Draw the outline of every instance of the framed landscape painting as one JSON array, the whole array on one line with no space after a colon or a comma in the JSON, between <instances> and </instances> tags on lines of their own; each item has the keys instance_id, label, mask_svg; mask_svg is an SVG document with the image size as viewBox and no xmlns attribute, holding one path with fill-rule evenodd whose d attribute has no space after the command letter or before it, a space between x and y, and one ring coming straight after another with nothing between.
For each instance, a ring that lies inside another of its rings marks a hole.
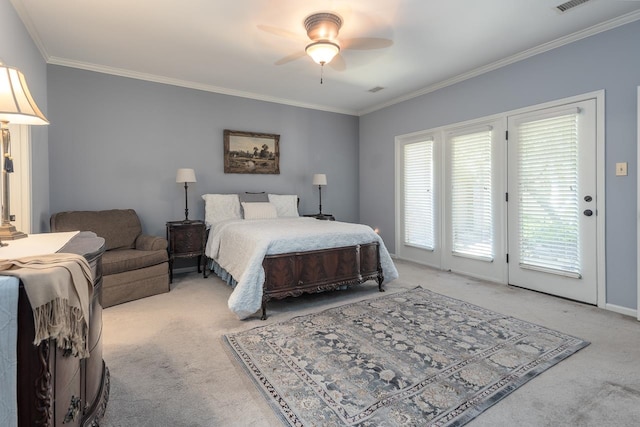
<instances>
[{"instance_id":1,"label":"framed landscape painting","mask_svg":"<svg viewBox=\"0 0 640 427\"><path fill-rule=\"evenodd\" d=\"M228 130L224 129L224 173L263 174L279 174L279 141L280 135L271 134Z\"/></svg>"}]
</instances>

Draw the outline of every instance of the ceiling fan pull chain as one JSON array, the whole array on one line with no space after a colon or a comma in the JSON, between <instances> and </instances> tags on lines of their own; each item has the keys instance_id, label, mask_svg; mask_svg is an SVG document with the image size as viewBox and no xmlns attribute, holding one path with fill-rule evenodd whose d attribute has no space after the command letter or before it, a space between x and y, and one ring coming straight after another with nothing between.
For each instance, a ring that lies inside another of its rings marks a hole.
<instances>
[{"instance_id":1,"label":"ceiling fan pull chain","mask_svg":"<svg viewBox=\"0 0 640 427\"><path fill-rule=\"evenodd\" d=\"M321 66L321 76L320 83L323 84L323 77L324 63L322 63Z\"/></svg>"}]
</instances>

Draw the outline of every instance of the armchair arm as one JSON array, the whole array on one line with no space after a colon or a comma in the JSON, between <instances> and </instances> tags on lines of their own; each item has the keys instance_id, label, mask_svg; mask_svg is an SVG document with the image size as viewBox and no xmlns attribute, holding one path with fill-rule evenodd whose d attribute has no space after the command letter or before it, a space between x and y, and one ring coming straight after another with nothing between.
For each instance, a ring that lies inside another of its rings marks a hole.
<instances>
[{"instance_id":1,"label":"armchair arm","mask_svg":"<svg viewBox=\"0 0 640 427\"><path fill-rule=\"evenodd\" d=\"M135 244L135 248L139 250L158 250L167 249L168 244L166 239L161 237L142 234L136 238Z\"/></svg>"}]
</instances>

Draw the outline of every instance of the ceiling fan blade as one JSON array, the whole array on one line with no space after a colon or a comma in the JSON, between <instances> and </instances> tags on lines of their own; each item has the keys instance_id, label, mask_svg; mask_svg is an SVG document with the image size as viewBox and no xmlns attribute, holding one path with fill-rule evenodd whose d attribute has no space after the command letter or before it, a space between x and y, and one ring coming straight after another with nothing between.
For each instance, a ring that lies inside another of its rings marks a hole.
<instances>
[{"instance_id":1,"label":"ceiling fan blade","mask_svg":"<svg viewBox=\"0 0 640 427\"><path fill-rule=\"evenodd\" d=\"M352 38L350 39L340 40L340 43L343 49L362 50L369 50L385 48L389 47L393 45L393 41L389 39L379 38Z\"/></svg>"},{"instance_id":2,"label":"ceiling fan blade","mask_svg":"<svg viewBox=\"0 0 640 427\"><path fill-rule=\"evenodd\" d=\"M344 58L341 54L337 54L331 61L328 65L333 69L337 71L344 71L346 68L346 64Z\"/></svg>"},{"instance_id":3,"label":"ceiling fan blade","mask_svg":"<svg viewBox=\"0 0 640 427\"><path fill-rule=\"evenodd\" d=\"M283 65L290 62L294 61L305 56L307 54L303 51L299 51L301 52L296 52L286 56L278 60L273 64L275 65Z\"/></svg>"},{"instance_id":4,"label":"ceiling fan blade","mask_svg":"<svg viewBox=\"0 0 640 427\"><path fill-rule=\"evenodd\" d=\"M303 40L307 40L301 35L285 29L267 25L259 24L257 28L268 33L298 41Z\"/></svg>"}]
</instances>

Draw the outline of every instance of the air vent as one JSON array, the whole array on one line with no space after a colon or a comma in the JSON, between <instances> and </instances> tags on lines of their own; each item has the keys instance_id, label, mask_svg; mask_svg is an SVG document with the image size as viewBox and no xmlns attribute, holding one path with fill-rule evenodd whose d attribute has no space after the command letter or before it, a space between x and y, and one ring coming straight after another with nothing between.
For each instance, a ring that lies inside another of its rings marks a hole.
<instances>
[{"instance_id":1,"label":"air vent","mask_svg":"<svg viewBox=\"0 0 640 427\"><path fill-rule=\"evenodd\" d=\"M374 93L375 93L384 89L384 87L383 87L378 86L374 87L368 90L369 92Z\"/></svg>"},{"instance_id":2,"label":"air vent","mask_svg":"<svg viewBox=\"0 0 640 427\"><path fill-rule=\"evenodd\" d=\"M568 10L580 5L589 1L590 0L571 0L569 1L564 3L557 6L556 8L561 12L565 12Z\"/></svg>"}]
</instances>

